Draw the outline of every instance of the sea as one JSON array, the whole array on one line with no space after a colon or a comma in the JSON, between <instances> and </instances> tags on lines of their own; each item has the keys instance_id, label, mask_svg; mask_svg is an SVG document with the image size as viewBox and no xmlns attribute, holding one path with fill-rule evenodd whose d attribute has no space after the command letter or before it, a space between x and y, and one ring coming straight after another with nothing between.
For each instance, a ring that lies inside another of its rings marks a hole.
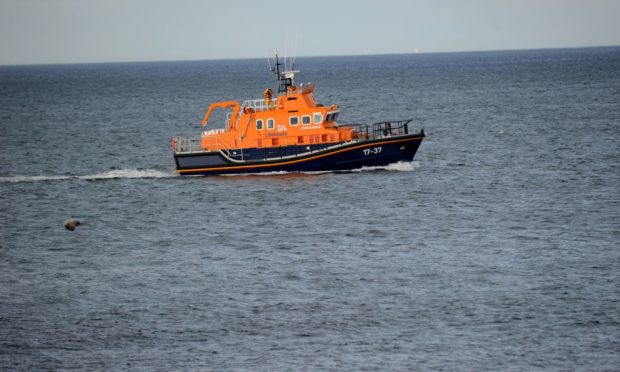
<instances>
[{"instance_id":1,"label":"sea","mask_svg":"<svg viewBox=\"0 0 620 372\"><path fill-rule=\"evenodd\" d=\"M315 82L317 101L341 107L340 124L412 119L409 129L427 133L413 162L341 173L282 173L240 176L182 177L176 174L170 143L172 136L197 136L210 101L260 99L265 88L277 86L266 59L11 66L0 67L0 371L70 370L357 371L528 371L547 370L620 371L620 47L295 58L298 82ZM62 227L67 218L83 222L74 232Z\"/></svg>"}]
</instances>

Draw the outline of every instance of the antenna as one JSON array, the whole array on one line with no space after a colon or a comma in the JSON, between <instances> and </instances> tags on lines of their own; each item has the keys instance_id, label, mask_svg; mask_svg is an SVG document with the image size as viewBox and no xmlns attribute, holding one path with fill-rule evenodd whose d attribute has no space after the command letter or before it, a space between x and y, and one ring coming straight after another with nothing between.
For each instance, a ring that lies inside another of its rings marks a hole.
<instances>
[{"instance_id":1,"label":"antenna","mask_svg":"<svg viewBox=\"0 0 620 372\"><path fill-rule=\"evenodd\" d=\"M268 67L270 71L273 71L273 68L271 67L270 60L267 54L265 54L266 59L268 64Z\"/></svg>"},{"instance_id":2,"label":"antenna","mask_svg":"<svg viewBox=\"0 0 620 372\"><path fill-rule=\"evenodd\" d=\"M293 54L291 66L290 70L294 70L294 65L296 57L297 44L298 38L298 30L296 30L295 36L295 40L293 50Z\"/></svg>"},{"instance_id":3,"label":"antenna","mask_svg":"<svg viewBox=\"0 0 620 372\"><path fill-rule=\"evenodd\" d=\"M284 63L284 69L285 71L288 70L287 66L288 48L288 33L286 33L285 42L285 46Z\"/></svg>"}]
</instances>

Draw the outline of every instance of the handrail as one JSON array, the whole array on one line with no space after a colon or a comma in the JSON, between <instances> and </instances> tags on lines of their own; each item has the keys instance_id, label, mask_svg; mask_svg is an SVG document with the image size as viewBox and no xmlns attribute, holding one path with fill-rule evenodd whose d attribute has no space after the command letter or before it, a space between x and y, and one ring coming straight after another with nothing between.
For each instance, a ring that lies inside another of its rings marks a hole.
<instances>
[{"instance_id":1,"label":"handrail","mask_svg":"<svg viewBox=\"0 0 620 372\"><path fill-rule=\"evenodd\" d=\"M262 112L271 109L275 108L275 103L276 105L275 99L268 100L264 99L255 99L251 100L247 100L243 102L241 106L241 110L245 113L246 109L253 110L256 112Z\"/></svg>"},{"instance_id":2,"label":"handrail","mask_svg":"<svg viewBox=\"0 0 620 372\"><path fill-rule=\"evenodd\" d=\"M386 121L370 124L350 124L342 126L353 128L354 138L367 139L374 139L392 136L405 135L409 133L408 124L414 119L409 119L405 120Z\"/></svg>"},{"instance_id":3,"label":"handrail","mask_svg":"<svg viewBox=\"0 0 620 372\"><path fill-rule=\"evenodd\" d=\"M203 138L197 137L187 138L189 137L174 137L172 141L172 145L174 153L188 153L209 151L210 144L214 148L218 148L222 151L227 153L230 157L234 157L238 155L234 154L229 154L231 151L235 151L238 149L234 149L228 143L217 138L210 138L211 141L207 141L207 142L203 147ZM238 150L242 153L241 149Z\"/></svg>"}]
</instances>

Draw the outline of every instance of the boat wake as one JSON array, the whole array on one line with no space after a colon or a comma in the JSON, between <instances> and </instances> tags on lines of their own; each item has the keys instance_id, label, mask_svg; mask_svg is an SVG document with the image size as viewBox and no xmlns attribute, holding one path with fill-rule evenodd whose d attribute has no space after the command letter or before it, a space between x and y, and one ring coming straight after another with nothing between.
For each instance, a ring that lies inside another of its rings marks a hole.
<instances>
[{"instance_id":1,"label":"boat wake","mask_svg":"<svg viewBox=\"0 0 620 372\"><path fill-rule=\"evenodd\" d=\"M368 172L379 171L383 170L397 172L407 172L414 171L420 167L420 165L416 160L411 162L400 162L394 163L384 166L369 166L351 170L333 171L310 171L296 172L280 171L266 172L252 173L230 174L223 174L218 176L229 177L240 177L257 176L261 177L268 176L284 176L307 175L319 175L333 173L347 173Z\"/></svg>"},{"instance_id":2,"label":"boat wake","mask_svg":"<svg viewBox=\"0 0 620 372\"><path fill-rule=\"evenodd\" d=\"M39 182L69 180L90 180L88 181L115 179L137 179L164 178L179 177L175 171L167 171L152 169L115 169L90 175L39 175L33 176L21 175L0 177L0 183ZM401 162L395 163L385 166L380 166L364 167L357 169L342 172L346 173L351 172L369 172L381 170L407 172L416 170L419 166L419 162ZM299 175L317 175L329 173L335 173L331 171L299 172L274 171L274 172L223 175L235 177L244 176L274 176Z\"/></svg>"},{"instance_id":3,"label":"boat wake","mask_svg":"<svg viewBox=\"0 0 620 372\"><path fill-rule=\"evenodd\" d=\"M261 172L247 173L225 174L218 174L217 177L273 177L282 176L289 177L304 176L308 176L319 175L329 173L334 173L331 171L306 171L302 172L294 171L273 171L269 172Z\"/></svg>"},{"instance_id":4,"label":"boat wake","mask_svg":"<svg viewBox=\"0 0 620 372\"><path fill-rule=\"evenodd\" d=\"M420 167L420 165L416 160L411 162L400 162L394 163L384 166L372 166L364 167L357 169L351 170L351 172L362 172L382 170L392 171L407 172L414 171Z\"/></svg>"},{"instance_id":5,"label":"boat wake","mask_svg":"<svg viewBox=\"0 0 620 372\"><path fill-rule=\"evenodd\" d=\"M95 180L118 179L160 178L177 177L177 173L173 171L166 171L151 169L114 169L109 171L88 175L48 175L26 176L21 175L13 176L0 177L0 183L5 182L36 182L45 181L68 180Z\"/></svg>"}]
</instances>

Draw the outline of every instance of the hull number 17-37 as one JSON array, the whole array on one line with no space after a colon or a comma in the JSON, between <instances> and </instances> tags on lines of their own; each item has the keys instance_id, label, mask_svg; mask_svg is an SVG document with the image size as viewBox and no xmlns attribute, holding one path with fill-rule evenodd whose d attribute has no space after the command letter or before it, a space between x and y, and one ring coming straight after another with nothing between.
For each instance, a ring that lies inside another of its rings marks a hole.
<instances>
[{"instance_id":1,"label":"hull number 17-37","mask_svg":"<svg viewBox=\"0 0 620 372\"><path fill-rule=\"evenodd\" d=\"M371 148L363 149L363 153L365 156L372 155L376 155L381 153L382 149L382 147L373 147L375 148Z\"/></svg>"}]
</instances>

